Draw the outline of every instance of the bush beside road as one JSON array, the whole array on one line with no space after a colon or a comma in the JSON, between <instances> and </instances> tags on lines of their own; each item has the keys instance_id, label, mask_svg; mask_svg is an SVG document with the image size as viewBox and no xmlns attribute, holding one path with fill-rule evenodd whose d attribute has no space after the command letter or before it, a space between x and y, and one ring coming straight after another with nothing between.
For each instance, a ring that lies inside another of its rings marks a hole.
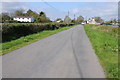
<instances>
[{"instance_id":1,"label":"bush beside road","mask_svg":"<svg viewBox=\"0 0 120 80\"><path fill-rule=\"evenodd\" d=\"M45 30L54 30L59 28L62 27L74 25L73 23L68 24L64 23L5 23L3 24L2 25L2 42L6 42L9 41L14 40L23 36L24 36L35 33Z\"/></svg>"}]
</instances>

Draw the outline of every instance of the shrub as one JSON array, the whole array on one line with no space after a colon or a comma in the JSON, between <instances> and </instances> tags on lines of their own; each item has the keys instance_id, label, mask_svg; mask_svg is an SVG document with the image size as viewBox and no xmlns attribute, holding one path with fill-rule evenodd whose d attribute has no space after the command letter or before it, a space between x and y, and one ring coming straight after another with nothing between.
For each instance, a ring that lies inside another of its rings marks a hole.
<instances>
[{"instance_id":1,"label":"shrub","mask_svg":"<svg viewBox=\"0 0 120 80\"><path fill-rule=\"evenodd\" d=\"M14 40L23 36L24 36L35 33L45 30L52 30L60 28L58 27L63 27L69 25L74 25L71 23L72 24L60 23L43 23L45 24L41 23L3 23L2 26L2 41L4 42L12 40Z\"/></svg>"}]
</instances>

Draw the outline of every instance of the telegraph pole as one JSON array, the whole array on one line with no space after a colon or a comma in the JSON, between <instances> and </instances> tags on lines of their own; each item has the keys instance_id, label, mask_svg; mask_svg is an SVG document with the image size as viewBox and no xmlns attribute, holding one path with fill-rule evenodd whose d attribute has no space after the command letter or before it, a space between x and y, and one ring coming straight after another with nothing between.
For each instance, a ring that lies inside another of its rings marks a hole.
<instances>
[{"instance_id":1,"label":"telegraph pole","mask_svg":"<svg viewBox=\"0 0 120 80\"><path fill-rule=\"evenodd\" d=\"M69 10L68 12L68 18L69 16Z\"/></svg>"},{"instance_id":2,"label":"telegraph pole","mask_svg":"<svg viewBox=\"0 0 120 80\"><path fill-rule=\"evenodd\" d=\"M86 17L86 22L87 20L87 15Z\"/></svg>"},{"instance_id":3,"label":"telegraph pole","mask_svg":"<svg viewBox=\"0 0 120 80\"><path fill-rule=\"evenodd\" d=\"M86 17L86 22L87 20L87 15Z\"/></svg>"},{"instance_id":4,"label":"telegraph pole","mask_svg":"<svg viewBox=\"0 0 120 80\"><path fill-rule=\"evenodd\" d=\"M74 15L74 21L75 19L75 13Z\"/></svg>"}]
</instances>

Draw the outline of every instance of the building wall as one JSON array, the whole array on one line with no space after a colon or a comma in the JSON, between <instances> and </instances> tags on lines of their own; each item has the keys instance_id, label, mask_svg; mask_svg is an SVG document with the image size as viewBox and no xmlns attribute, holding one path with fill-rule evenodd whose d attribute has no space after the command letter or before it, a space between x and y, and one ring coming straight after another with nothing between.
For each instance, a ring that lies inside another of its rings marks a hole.
<instances>
[{"instance_id":1,"label":"building wall","mask_svg":"<svg viewBox=\"0 0 120 80\"><path fill-rule=\"evenodd\" d=\"M34 22L34 18L33 17L31 18L14 18L12 19L18 21L23 22Z\"/></svg>"},{"instance_id":2,"label":"building wall","mask_svg":"<svg viewBox=\"0 0 120 80\"><path fill-rule=\"evenodd\" d=\"M32 17L31 20L31 22L34 22L34 17Z\"/></svg>"},{"instance_id":3,"label":"building wall","mask_svg":"<svg viewBox=\"0 0 120 80\"><path fill-rule=\"evenodd\" d=\"M96 24L98 23L94 20L96 19L93 19L86 22L89 24Z\"/></svg>"}]
</instances>

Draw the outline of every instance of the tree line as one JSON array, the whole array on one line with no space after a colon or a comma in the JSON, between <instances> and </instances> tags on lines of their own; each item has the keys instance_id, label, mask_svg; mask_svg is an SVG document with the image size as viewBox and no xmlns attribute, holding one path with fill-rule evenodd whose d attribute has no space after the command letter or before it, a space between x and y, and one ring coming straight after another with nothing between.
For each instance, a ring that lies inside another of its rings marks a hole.
<instances>
[{"instance_id":1,"label":"tree line","mask_svg":"<svg viewBox=\"0 0 120 80\"><path fill-rule=\"evenodd\" d=\"M13 17L20 16L31 16L35 18L35 22L51 22L51 21L47 16L46 18L46 14L43 12L42 11L38 13L35 12L30 9L25 13L23 9L19 9L21 10L16 10L15 12L11 13L4 13L0 14L0 16L2 20L0 22L4 22L2 23L7 22L16 22L14 21L13 21Z\"/></svg>"},{"instance_id":2,"label":"tree line","mask_svg":"<svg viewBox=\"0 0 120 80\"><path fill-rule=\"evenodd\" d=\"M18 21L15 21L14 22L13 17L20 16L30 16L34 17L35 20L34 23L45 23L54 22L50 20L51 19L47 17L45 12L42 11L38 13L34 11L33 11L30 9L25 12L25 10L24 9L21 9L17 10L12 13L1 13L0 16L0 23L14 23ZM64 20L60 19L62 18L58 18L54 21L58 22L57 21L61 22L70 23L72 22L73 23L79 24L85 21L86 21L83 16L78 16L77 19L73 19L73 21L69 16L65 16ZM94 17L94 18L96 22L100 22L104 23L104 20L100 17ZM114 20L116 19L105 22L107 23L113 23L114 21L114 23L118 21Z\"/></svg>"},{"instance_id":3,"label":"tree line","mask_svg":"<svg viewBox=\"0 0 120 80\"><path fill-rule=\"evenodd\" d=\"M38 23L42 23L53 22L46 16L45 12L42 11L38 13L34 11L30 10L32 9L27 10L27 11L26 13L24 9L20 9L18 10L17 10L12 13L1 13L0 16L0 20L1 18L0 22L5 23L9 22L8 23L16 22L18 21L13 21L13 17L20 16L31 16L35 18L35 21L33 22ZM84 18L81 16L78 17L77 20L72 20L69 16L65 16L64 20L60 19L62 18L58 18L54 21L58 21L68 23L72 23L70 22L74 23L77 22L75 23L80 23L84 21Z\"/></svg>"}]
</instances>

